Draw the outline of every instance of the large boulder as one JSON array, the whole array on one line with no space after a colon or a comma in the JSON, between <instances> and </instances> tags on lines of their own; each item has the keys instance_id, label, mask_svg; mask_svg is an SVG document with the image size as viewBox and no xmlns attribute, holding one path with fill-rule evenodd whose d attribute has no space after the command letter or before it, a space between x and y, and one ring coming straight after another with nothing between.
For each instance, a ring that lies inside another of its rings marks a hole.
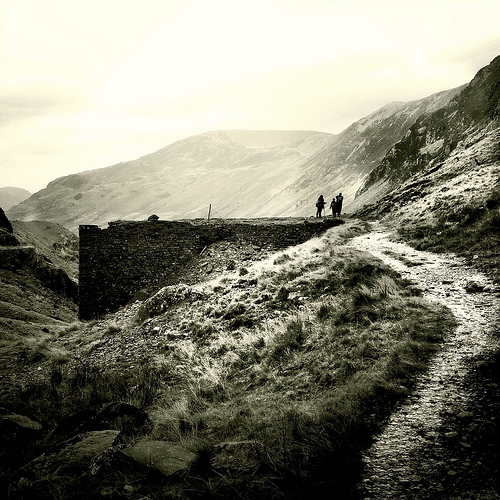
<instances>
[{"instance_id":1,"label":"large boulder","mask_svg":"<svg viewBox=\"0 0 500 500\"><path fill-rule=\"evenodd\" d=\"M37 438L43 429L43 426L39 423L25 416L12 413L7 413L0 415L0 444L4 449L7 447L17 446L21 443L27 442Z\"/></svg>"},{"instance_id":2,"label":"large boulder","mask_svg":"<svg viewBox=\"0 0 500 500\"><path fill-rule=\"evenodd\" d=\"M106 460L108 456L113 454L113 450L119 431L114 430L92 431L82 434L73 439L66 442L52 451L41 455L21 468L14 483L10 485L10 498L35 498L39 499L60 498L95 498L98 485L96 480L100 461Z\"/></svg>"},{"instance_id":3,"label":"large boulder","mask_svg":"<svg viewBox=\"0 0 500 500\"><path fill-rule=\"evenodd\" d=\"M149 423L149 418L147 414L135 406L124 402L113 402L106 405L99 410L95 410L85 409L69 416L61 420L61 421L52 432L48 439L49 446L54 447L84 432L105 430L109 429L121 431L124 435L137 434L143 427Z\"/></svg>"},{"instance_id":4,"label":"large boulder","mask_svg":"<svg viewBox=\"0 0 500 500\"><path fill-rule=\"evenodd\" d=\"M121 450L121 453L131 458L140 464L151 468L159 472L163 475L167 477L177 473L189 470L195 459L196 455L182 446L177 444L164 441L142 440L137 442L134 446Z\"/></svg>"}]
</instances>

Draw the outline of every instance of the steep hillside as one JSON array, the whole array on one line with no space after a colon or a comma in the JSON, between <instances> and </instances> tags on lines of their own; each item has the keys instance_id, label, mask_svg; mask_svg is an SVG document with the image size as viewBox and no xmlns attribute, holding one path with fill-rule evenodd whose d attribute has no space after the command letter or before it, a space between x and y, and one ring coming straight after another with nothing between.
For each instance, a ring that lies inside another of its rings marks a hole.
<instances>
[{"instance_id":1,"label":"steep hillside","mask_svg":"<svg viewBox=\"0 0 500 500\"><path fill-rule=\"evenodd\" d=\"M404 138L393 146L378 166L371 171L356 195L361 196L370 191L372 200L386 193L419 172L431 169L439 169L458 147L458 155L463 155L472 137L477 141L500 126L500 55L488 66L480 70L472 81L445 106L431 114L422 114L409 129ZM492 150L493 157L480 160L471 156L470 160L478 165L494 159L496 152Z\"/></svg>"},{"instance_id":2,"label":"steep hillside","mask_svg":"<svg viewBox=\"0 0 500 500\"><path fill-rule=\"evenodd\" d=\"M299 200L295 209L305 209L300 206L314 198L314 194L321 191L332 197L340 191L344 194L346 210L352 210L354 196L366 175L382 160L389 149L404 137L409 127L421 116L435 111L448 103L464 87L460 87L432 95L426 98L405 103L399 102L390 103L372 114L356 122L330 141L328 145L305 164L305 171L298 180L285 190L286 197L293 200Z\"/></svg>"},{"instance_id":3,"label":"steep hillside","mask_svg":"<svg viewBox=\"0 0 500 500\"><path fill-rule=\"evenodd\" d=\"M77 261L78 251L77 238L62 227L46 222L23 223L13 222L13 241L3 243L0 247L0 332L1 342L0 373L8 366L22 361L19 357L24 350L30 351L51 331L57 330L76 320L77 314L76 300L77 296Z\"/></svg>"},{"instance_id":4,"label":"steep hillside","mask_svg":"<svg viewBox=\"0 0 500 500\"><path fill-rule=\"evenodd\" d=\"M382 218L396 227L400 235L419 249L429 249L435 251L452 251L464 256L500 281L500 163L500 56L479 72L470 84L445 107L430 115L421 117L410 129L402 141L394 146L378 167L371 172L359 192L358 203L365 206L357 211L358 216L374 219Z\"/></svg>"},{"instance_id":5,"label":"steep hillside","mask_svg":"<svg viewBox=\"0 0 500 500\"><path fill-rule=\"evenodd\" d=\"M14 221L12 224L14 232L21 245L34 247L39 254L43 255L44 259L50 262L56 267L62 269L73 281L78 282L78 256L79 252L78 243L78 238L72 233L60 225L44 221L36 221L26 222Z\"/></svg>"},{"instance_id":6,"label":"steep hillside","mask_svg":"<svg viewBox=\"0 0 500 500\"><path fill-rule=\"evenodd\" d=\"M25 189L13 187L0 187L0 206L6 211L17 204L25 200L31 196L31 193Z\"/></svg>"}]
</instances>

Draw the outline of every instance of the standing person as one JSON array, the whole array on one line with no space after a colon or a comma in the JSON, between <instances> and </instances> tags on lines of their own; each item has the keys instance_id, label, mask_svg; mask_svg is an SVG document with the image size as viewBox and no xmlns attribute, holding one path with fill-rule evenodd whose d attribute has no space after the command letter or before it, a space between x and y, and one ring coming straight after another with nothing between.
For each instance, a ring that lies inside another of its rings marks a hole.
<instances>
[{"instance_id":1,"label":"standing person","mask_svg":"<svg viewBox=\"0 0 500 500\"><path fill-rule=\"evenodd\" d=\"M317 201L316 206L317 208L316 217L321 217L321 213L325 207L325 203L323 195L320 195Z\"/></svg>"},{"instance_id":2,"label":"standing person","mask_svg":"<svg viewBox=\"0 0 500 500\"><path fill-rule=\"evenodd\" d=\"M339 218L341 215L342 205L343 201L343 197L341 191L338 196L337 194L336 201L336 212Z\"/></svg>"},{"instance_id":3,"label":"standing person","mask_svg":"<svg viewBox=\"0 0 500 500\"><path fill-rule=\"evenodd\" d=\"M337 211L336 206L337 208L336 199L334 196L329 207L332 211L332 216L335 217L336 217Z\"/></svg>"}]
</instances>

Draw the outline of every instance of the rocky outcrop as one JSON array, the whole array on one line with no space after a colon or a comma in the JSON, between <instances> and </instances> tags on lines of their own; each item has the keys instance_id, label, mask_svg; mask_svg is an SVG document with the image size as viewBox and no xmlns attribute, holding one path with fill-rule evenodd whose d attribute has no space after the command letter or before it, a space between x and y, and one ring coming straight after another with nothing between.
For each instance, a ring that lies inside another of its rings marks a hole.
<instances>
[{"instance_id":1,"label":"rocky outcrop","mask_svg":"<svg viewBox=\"0 0 500 500\"><path fill-rule=\"evenodd\" d=\"M113 449L120 431L112 430L103 431L94 431L82 434L72 440L65 442L58 448L43 454L23 467L19 472L16 480L10 487L10 498L54 498L55 494L59 498L91 498L99 492L100 488L96 481L101 463L114 453Z\"/></svg>"},{"instance_id":2,"label":"rocky outcrop","mask_svg":"<svg viewBox=\"0 0 500 500\"><path fill-rule=\"evenodd\" d=\"M121 450L121 453L132 459L139 464L152 468L167 477L180 472L189 470L195 459L196 455L180 445L164 441L146 440L141 440L131 447Z\"/></svg>"},{"instance_id":3,"label":"rocky outcrop","mask_svg":"<svg viewBox=\"0 0 500 500\"><path fill-rule=\"evenodd\" d=\"M4 212L2 208L0 208L0 246L15 246L19 245L19 242L13 233L13 229L11 224Z\"/></svg>"},{"instance_id":4,"label":"rocky outcrop","mask_svg":"<svg viewBox=\"0 0 500 500\"><path fill-rule=\"evenodd\" d=\"M13 229L11 224L4 212L2 208L0 208L0 229L4 229L5 230L9 233L13 234Z\"/></svg>"},{"instance_id":5,"label":"rocky outcrop","mask_svg":"<svg viewBox=\"0 0 500 500\"><path fill-rule=\"evenodd\" d=\"M41 256L36 251L34 247L27 247L20 246L12 247L0 248L0 269L5 269L13 271L26 269L30 272L46 287L76 302L78 295L78 285L68 277L66 273L61 269L56 267Z\"/></svg>"},{"instance_id":6,"label":"rocky outcrop","mask_svg":"<svg viewBox=\"0 0 500 500\"><path fill-rule=\"evenodd\" d=\"M478 133L483 130L485 134L500 126L500 56L492 61L490 65L480 70L472 81L444 107L430 114L421 115L408 130L404 138L392 147L378 166L371 171L355 196L361 196L371 189L378 186L379 197L402 183L421 171L436 169L446 160L462 141L473 135L479 140ZM484 160L475 159L479 163Z\"/></svg>"}]
</instances>

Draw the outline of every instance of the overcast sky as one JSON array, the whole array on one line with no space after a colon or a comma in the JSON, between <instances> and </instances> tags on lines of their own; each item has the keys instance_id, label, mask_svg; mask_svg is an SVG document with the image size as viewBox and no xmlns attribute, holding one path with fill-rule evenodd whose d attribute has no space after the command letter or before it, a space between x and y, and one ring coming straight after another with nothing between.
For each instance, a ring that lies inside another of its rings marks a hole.
<instances>
[{"instance_id":1,"label":"overcast sky","mask_svg":"<svg viewBox=\"0 0 500 500\"><path fill-rule=\"evenodd\" d=\"M500 0L385 0L82 0L0 0L0 186L17 186L36 192L58 177L137 158L185 137L211 130L230 129L315 130L336 133L389 102L413 100L469 82L477 72L500 53Z\"/></svg>"}]
</instances>

